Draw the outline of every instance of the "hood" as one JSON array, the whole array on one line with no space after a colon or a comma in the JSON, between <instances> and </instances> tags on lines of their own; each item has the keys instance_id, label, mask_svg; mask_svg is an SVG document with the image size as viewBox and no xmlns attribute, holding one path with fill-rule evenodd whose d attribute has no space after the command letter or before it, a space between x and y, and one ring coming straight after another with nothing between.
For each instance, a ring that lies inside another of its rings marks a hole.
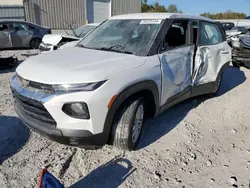
<instances>
[{"instance_id":1,"label":"hood","mask_svg":"<svg viewBox=\"0 0 250 188\"><path fill-rule=\"evenodd\" d=\"M66 49L64 48L74 47L78 44L80 39L75 41L69 42L61 46L60 49Z\"/></svg>"},{"instance_id":2,"label":"hood","mask_svg":"<svg viewBox=\"0 0 250 188\"><path fill-rule=\"evenodd\" d=\"M102 81L108 78L110 75L125 71L141 66L145 63L145 57L141 57L133 55L120 53L103 51L87 49L78 47L71 47L73 48L68 48L51 52L51 53L42 54L37 56L31 57L19 65L16 70L17 74L25 79L41 83L48 84L61 84L82 83L86 83Z\"/></svg>"},{"instance_id":3,"label":"hood","mask_svg":"<svg viewBox=\"0 0 250 188\"><path fill-rule=\"evenodd\" d=\"M240 39L245 45L250 47L250 36L248 35L242 35L244 36L240 36Z\"/></svg>"},{"instance_id":4,"label":"hood","mask_svg":"<svg viewBox=\"0 0 250 188\"><path fill-rule=\"evenodd\" d=\"M75 40L79 40L80 39L74 36L68 35L60 35L52 34L48 34L44 36L42 40L42 42L44 42L46 44L57 45L63 38Z\"/></svg>"}]
</instances>

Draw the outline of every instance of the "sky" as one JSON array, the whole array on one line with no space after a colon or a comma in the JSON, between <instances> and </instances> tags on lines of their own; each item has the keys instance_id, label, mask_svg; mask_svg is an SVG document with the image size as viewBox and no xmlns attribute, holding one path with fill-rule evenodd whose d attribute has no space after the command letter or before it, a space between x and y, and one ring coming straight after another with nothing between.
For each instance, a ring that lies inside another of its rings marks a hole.
<instances>
[{"instance_id":1,"label":"sky","mask_svg":"<svg viewBox=\"0 0 250 188\"><path fill-rule=\"evenodd\" d=\"M177 8L181 10L185 13L196 14L200 14L205 12L216 13L220 12L224 12L228 10L231 10L235 12L242 12L246 14L246 15L250 15L250 0L148 0L148 3L153 3L157 1L166 6L166 7L170 4L174 4L178 7Z\"/></svg>"}]
</instances>

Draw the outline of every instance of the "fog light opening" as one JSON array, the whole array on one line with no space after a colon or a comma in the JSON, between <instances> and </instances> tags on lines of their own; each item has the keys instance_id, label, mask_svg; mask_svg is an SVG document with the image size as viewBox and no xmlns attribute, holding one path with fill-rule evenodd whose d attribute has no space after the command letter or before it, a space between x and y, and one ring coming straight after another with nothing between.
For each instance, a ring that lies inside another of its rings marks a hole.
<instances>
[{"instance_id":1,"label":"fog light opening","mask_svg":"<svg viewBox=\"0 0 250 188\"><path fill-rule=\"evenodd\" d=\"M86 103L82 102L73 102L75 103L70 103L64 104L63 109L62 107L63 112L70 116L71 117L81 119L89 119L90 117L89 118L89 113L88 108Z\"/></svg>"}]
</instances>

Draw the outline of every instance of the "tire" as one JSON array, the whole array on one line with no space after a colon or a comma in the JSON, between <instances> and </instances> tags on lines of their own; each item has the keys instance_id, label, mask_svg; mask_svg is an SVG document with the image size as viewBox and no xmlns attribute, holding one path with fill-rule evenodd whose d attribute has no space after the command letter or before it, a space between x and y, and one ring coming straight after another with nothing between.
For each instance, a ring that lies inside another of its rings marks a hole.
<instances>
[{"instance_id":1,"label":"tire","mask_svg":"<svg viewBox=\"0 0 250 188\"><path fill-rule=\"evenodd\" d=\"M216 80L216 87L214 92L210 94L206 95L211 98L216 96L217 92L218 92L221 85L222 80L223 76L223 72L219 74Z\"/></svg>"},{"instance_id":2,"label":"tire","mask_svg":"<svg viewBox=\"0 0 250 188\"><path fill-rule=\"evenodd\" d=\"M112 133L113 146L121 150L125 150L130 151L135 149L138 143L143 125L145 112L145 108L144 101L143 97L138 97L127 101L124 105L121 106L115 118Z\"/></svg>"},{"instance_id":3,"label":"tire","mask_svg":"<svg viewBox=\"0 0 250 188\"><path fill-rule=\"evenodd\" d=\"M233 62L232 60L232 63L234 67L239 68L241 66L237 63L238 62L234 60Z\"/></svg>"},{"instance_id":4,"label":"tire","mask_svg":"<svg viewBox=\"0 0 250 188\"><path fill-rule=\"evenodd\" d=\"M41 39L35 38L31 40L30 44L30 48L33 49L38 49L41 42Z\"/></svg>"}]
</instances>

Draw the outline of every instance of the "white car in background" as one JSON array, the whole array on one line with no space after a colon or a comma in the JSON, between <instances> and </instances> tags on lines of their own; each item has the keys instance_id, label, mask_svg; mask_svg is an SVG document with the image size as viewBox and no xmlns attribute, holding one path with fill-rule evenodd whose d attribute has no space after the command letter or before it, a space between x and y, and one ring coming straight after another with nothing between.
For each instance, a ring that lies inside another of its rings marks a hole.
<instances>
[{"instance_id":1,"label":"white car in background","mask_svg":"<svg viewBox=\"0 0 250 188\"><path fill-rule=\"evenodd\" d=\"M220 86L224 69L231 63L231 49L227 42L223 26L207 18L182 14L162 13L144 13L115 16L106 21L85 37L74 47L58 50L27 59L16 70L17 74L12 78L11 87L15 101L15 110L20 118L29 128L58 142L69 145L82 147L91 146L102 146L109 143L123 150L131 150L136 148L144 122L149 118L153 118L172 106L191 97L206 94L215 94Z\"/></svg>"},{"instance_id":2,"label":"white car in background","mask_svg":"<svg viewBox=\"0 0 250 188\"><path fill-rule=\"evenodd\" d=\"M81 39L87 34L101 24L99 23L93 23L91 24L84 25L72 31L71 35L50 34L45 35L42 40L41 45L40 43L39 50L42 52L47 52L59 49L60 48L64 45L68 43L72 43L63 47L73 46L76 45L79 41Z\"/></svg>"}]
</instances>

